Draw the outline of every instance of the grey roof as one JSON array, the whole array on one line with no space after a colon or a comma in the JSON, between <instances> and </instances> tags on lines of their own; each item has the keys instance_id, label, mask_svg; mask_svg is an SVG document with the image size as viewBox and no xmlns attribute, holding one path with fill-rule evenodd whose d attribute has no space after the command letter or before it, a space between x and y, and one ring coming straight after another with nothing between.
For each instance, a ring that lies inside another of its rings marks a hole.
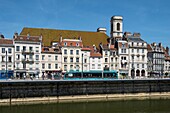
<instances>
[{"instance_id":1,"label":"grey roof","mask_svg":"<svg viewBox=\"0 0 170 113\"><path fill-rule=\"evenodd\" d=\"M132 36L128 37L128 41L139 42L146 42L144 40L139 37L135 37Z\"/></svg>"}]
</instances>

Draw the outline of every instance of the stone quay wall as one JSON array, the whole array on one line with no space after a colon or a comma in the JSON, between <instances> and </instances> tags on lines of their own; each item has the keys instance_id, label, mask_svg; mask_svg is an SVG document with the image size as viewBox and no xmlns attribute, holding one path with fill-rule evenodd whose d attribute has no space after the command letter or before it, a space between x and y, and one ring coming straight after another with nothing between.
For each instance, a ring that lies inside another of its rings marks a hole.
<instances>
[{"instance_id":1,"label":"stone quay wall","mask_svg":"<svg viewBox=\"0 0 170 113\"><path fill-rule=\"evenodd\" d=\"M60 80L36 80L30 81L32 80L22 81L13 81L15 80L7 81L0 81L0 99L18 98L22 98L43 97L58 97L69 96L88 95L109 94L128 94L147 93L145 94L154 93L169 93L170 91L170 79L150 79L146 80L98 80L88 81L84 80L80 81L75 80L77 81L70 80L72 81Z\"/></svg>"}]
</instances>

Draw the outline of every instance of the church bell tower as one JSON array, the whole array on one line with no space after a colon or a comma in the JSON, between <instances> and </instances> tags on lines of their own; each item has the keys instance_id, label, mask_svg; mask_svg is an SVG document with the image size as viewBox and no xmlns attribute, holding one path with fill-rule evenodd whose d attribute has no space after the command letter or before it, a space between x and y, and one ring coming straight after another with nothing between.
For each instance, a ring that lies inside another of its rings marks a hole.
<instances>
[{"instance_id":1,"label":"church bell tower","mask_svg":"<svg viewBox=\"0 0 170 113\"><path fill-rule=\"evenodd\" d=\"M114 43L118 40L121 40L123 36L123 17L121 16L112 16L111 19L110 23L111 25L110 37L111 39L111 44L116 44Z\"/></svg>"}]
</instances>

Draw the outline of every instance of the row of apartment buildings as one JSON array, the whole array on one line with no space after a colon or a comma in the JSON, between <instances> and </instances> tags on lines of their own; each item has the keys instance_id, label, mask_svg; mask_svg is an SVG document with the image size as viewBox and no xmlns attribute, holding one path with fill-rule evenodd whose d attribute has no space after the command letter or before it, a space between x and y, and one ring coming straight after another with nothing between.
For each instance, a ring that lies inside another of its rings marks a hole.
<instances>
[{"instance_id":1,"label":"row of apartment buildings","mask_svg":"<svg viewBox=\"0 0 170 113\"><path fill-rule=\"evenodd\" d=\"M71 70L81 71L98 70L116 70L120 77L140 78L144 78L150 76L157 76L166 75L170 74L170 65L169 48L164 48L161 43L157 44L155 43L149 44L141 38L140 33L136 33L132 34L128 32L123 33L123 17L119 16L113 16L111 19L111 34L109 38L106 34L106 28L98 28L96 32L77 31L65 30L42 29L34 28L24 28L20 34L15 33L13 39L5 39L1 34L0 43L0 75L2 78L6 76L7 72L9 77L11 73L16 77L21 78L25 76L36 76L40 77L59 73L64 73Z\"/></svg>"}]
</instances>

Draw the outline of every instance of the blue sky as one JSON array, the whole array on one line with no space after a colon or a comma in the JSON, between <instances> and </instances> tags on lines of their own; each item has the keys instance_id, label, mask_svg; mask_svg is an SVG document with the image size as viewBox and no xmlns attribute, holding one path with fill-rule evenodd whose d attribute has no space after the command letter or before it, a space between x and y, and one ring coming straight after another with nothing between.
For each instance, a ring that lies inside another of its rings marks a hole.
<instances>
[{"instance_id":1,"label":"blue sky","mask_svg":"<svg viewBox=\"0 0 170 113\"><path fill-rule=\"evenodd\" d=\"M123 16L124 20L123 19L124 25L124 31L136 32L140 32L143 39L149 43L154 42L162 42L164 46L170 46L170 18L169 20L170 14L170 0L0 0L0 33L4 34L5 37L9 38L13 37L14 32L20 33L23 27L49 28L56 29L76 30L91 31L95 31L99 27L107 27L107 33L110 37L110 18L114 15L119 15Z\"/></svg>"}]
</instances>

